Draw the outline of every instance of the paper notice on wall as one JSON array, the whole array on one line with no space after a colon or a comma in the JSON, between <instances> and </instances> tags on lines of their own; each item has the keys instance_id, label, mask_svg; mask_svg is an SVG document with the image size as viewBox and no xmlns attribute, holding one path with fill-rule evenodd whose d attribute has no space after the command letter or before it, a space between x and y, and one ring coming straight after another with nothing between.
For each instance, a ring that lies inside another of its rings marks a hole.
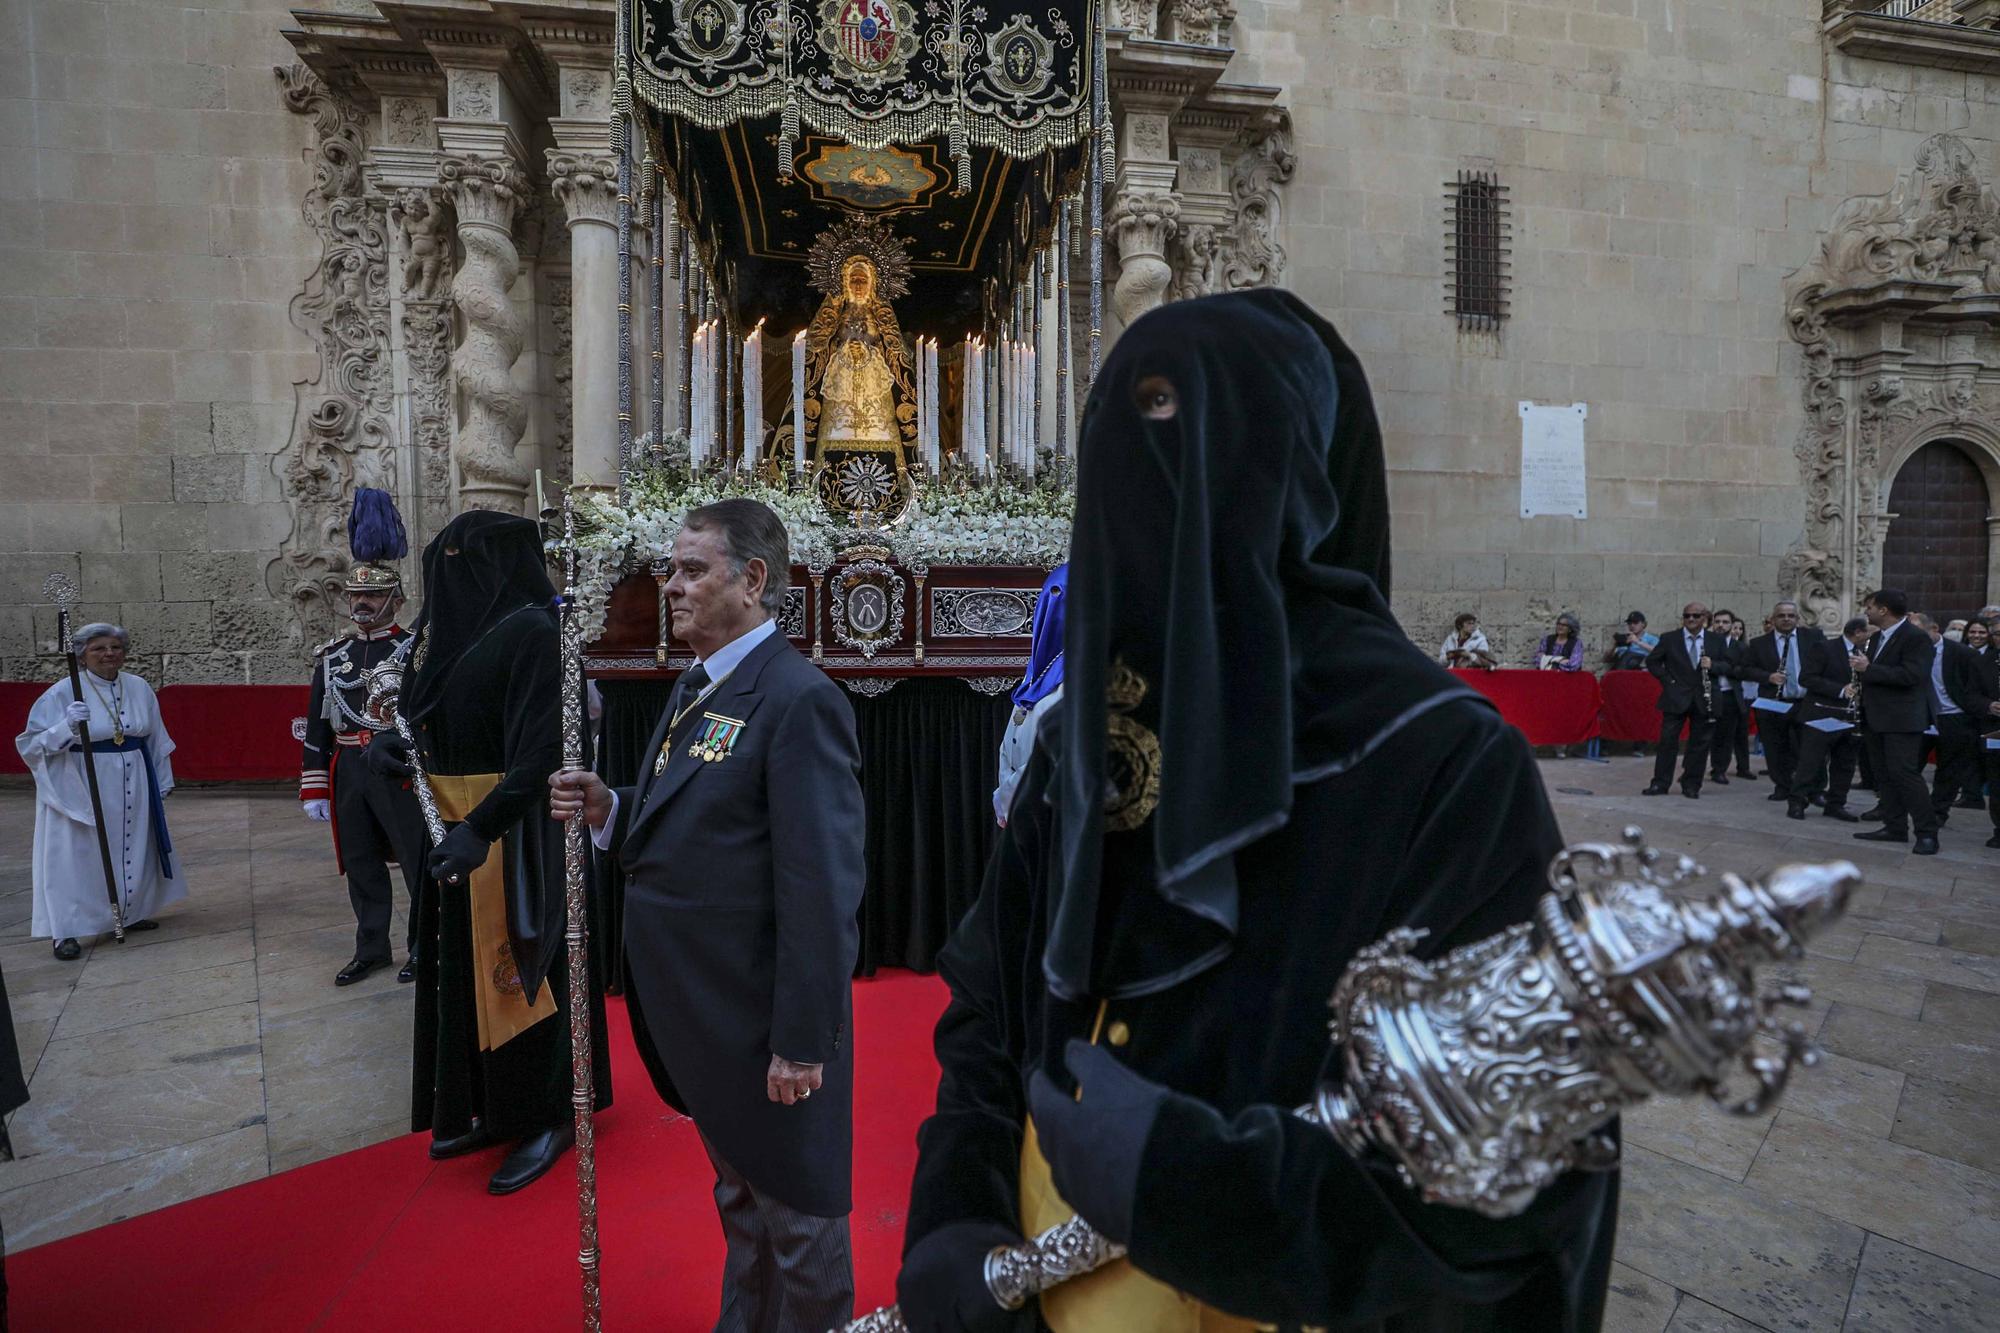
<instances>
[{"instance_id":1,"label":"paper notice on wall","mask_svg":"<svg viewBox=\"0 0 2000 1333\"><path fill-rule=\"evenodd\" d=\"M1553 515L1582 519L1587 517L1585 447L1586 404L1542 405L1524 401L1518 404L1522 425L1520 516Z\"/></svg>"}]
</instances>

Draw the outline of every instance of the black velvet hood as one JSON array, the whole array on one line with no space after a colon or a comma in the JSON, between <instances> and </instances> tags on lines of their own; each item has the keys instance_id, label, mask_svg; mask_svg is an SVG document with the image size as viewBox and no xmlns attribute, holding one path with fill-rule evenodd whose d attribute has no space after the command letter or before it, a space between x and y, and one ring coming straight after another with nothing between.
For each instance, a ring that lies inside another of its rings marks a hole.
<instances>
[{"instance_id":1,"label":"black velvet hood","mask_svg":"<svg viewBox=\"0 0 2000 1333\"><path fill-rule=\"evenodd\" d=\"M1066 638L1067 684L1056 795L1060 886L1043 965L1050 988L1065 999L1135 997L1168 988L1229 955L1240 912L1236 852L1287 824L1295 787L1352 767L1412 720L1450 698L1479 697L1427 666L1389 613L1389 507L1380 432L1362 367L1332 327L1291 294L1262 289L1170 304L1145 315L1120 337L1093 389L1083 417ZM1106 801L1133 783L1129 743L1107 760L1107 740L1133 736L1133 723L1158 738L1157 805L1135 829L1107 831ZM1136 674L1145 691L1136 706L1106 702L1116 662ZM1367 811L1356 811L1352 837L1369 837Z\"/></svg>"},{"instance_id":2,"label":"black velvet hood","mask_svg":"<svg viewBox=\"0 0 2000 1333\"><path fill-rule=\"evenodd\" d=\"M412 721L423 718L438 705L456 662L498 622L527 605L551 606L556 593L547 572L540 525L526 518L474 509L457 515L426 546L422 557L423 605L414 628L413 666L400 709Z\"/></svg>"}]
</instances>

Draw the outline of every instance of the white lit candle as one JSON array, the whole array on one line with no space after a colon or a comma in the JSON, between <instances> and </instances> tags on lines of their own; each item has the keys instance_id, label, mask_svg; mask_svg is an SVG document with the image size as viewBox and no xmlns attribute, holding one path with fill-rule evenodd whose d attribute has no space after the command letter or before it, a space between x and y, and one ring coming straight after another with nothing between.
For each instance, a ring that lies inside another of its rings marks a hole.
<instances>
[{"instance_id":1,"label":"white lit candle","mask_svg":"<svg viewBox=\"0 0 2000 1333\"><path fill-rule=\"evenodd\" d=\"M794 425L794 471L803 475L806 468L806 424L805 401L806 363L806 332L802 329L794 337L791 348L791 388Z\"/></svg>"},{"instance_id":2,"label":"white lit candle","mask_svg":"<svg viewBox=\"0 0 2000 1333\"><path fill-rule=\"evenodd\" d=\"M746 470L754 467L760 454L763 430L762 371L763 362L762 341L763 320L761 320L744 341L742 374L743 414L743 459Z\"/></svg>"}]
</instances>

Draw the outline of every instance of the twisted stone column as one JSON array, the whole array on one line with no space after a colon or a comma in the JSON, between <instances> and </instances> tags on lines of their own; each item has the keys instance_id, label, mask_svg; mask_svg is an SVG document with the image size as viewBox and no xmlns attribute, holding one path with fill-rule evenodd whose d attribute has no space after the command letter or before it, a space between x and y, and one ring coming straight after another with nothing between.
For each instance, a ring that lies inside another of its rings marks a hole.
<instances>
[{"instance_id":1,"label":"twisted stone column","mask_svg":"<svg viewBox=\"0 0 2000 1333\"><path fill-rule=\"evenodd\" d=\"M571 240L572 274L572 379L575 483L607 491L618 485L618 442L617 161L611 154L548 150L550 190L564 207Z\"/></svg>"},{"instance_id":2,"label":"twisted stone column","mask_svg":"<svg viewBox=\"0 0 2000 1333\"><path fill-rule=\"evenodd\" d=\"M1120 272L1113 294L1114 311L1122 326L1128 327L1137 317L1162 303L1174 276L1165 252L1178 231L1179 200L1170 192L1126 191L1117 197L1106 228L1119 254Z\"/></svg>"},{"instance_id":3,"label":"twisted stone column","mask_svg":"<svg viewBox=\"0 0 2000 1333\"><path fill-rule=\"evenodd\" d=\"M524 171L509 157L448 156L440 162L440 181L453 198L464 259L453 281L452 296L464 323L462 338L451 356L460 412L451 446L462 507L523 513L533 468L516 453L528 421L528 403L510 377L525 342L525 326L508 297L521 265L512 234L513 219L528 186Z\"/></svg>"}]
</instances>

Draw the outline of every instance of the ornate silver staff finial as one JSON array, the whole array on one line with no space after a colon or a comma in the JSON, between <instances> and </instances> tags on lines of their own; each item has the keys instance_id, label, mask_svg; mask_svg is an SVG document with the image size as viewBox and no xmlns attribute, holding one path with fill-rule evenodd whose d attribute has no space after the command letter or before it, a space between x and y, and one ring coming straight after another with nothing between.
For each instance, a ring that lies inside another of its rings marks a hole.
<instances>
[{"instance_id":1,"label":"ornate silver staff finial","mask_svg":"<svg viewBox=\"0 0 2000 1333\"><path fill-rule=\"evenodd\" d=\"M1548 868L1550 885L1531 920L1430 961L1413 956L1424 932L1399 928L1353 957L1330 1000L1339 1076L1293 1114L1327 1129L1348 1153L1392 1160L1403 1182L1427 1200L1503 1219L1521 1213L1541 1190L1569 1171L1614 1166L1618 1150L1600 1131L1625 1108L1653 1097L1705 1095L1735 1114L1756 1115L1781 1096L1793 1069L1818 1059L1801 1023L1780 1018L1780 1007L1806 1004L1810 992L1789 982L1760 990L1757 968L1801 955L1803 943L1843 913L1862 877L1850 862L1787 865L1754 882L1726 873L1711 897L1684 896L1707 872L1690 858L1647 848L1640 828L1627 827L1620 844L1584 843L1563 849ZM998 1305L1015 1310L1033 1295L1120 1257L1124 1251L1077 1219L987 1256L984 1275ZM892 1333L906 1326L891 1306L846 1326L850 1333ZM1732 1101L1728 1082L1744 1072L1756 1081L1748 1096Z\"/></svg>"},{"instance_id":2,"label":"ornate silver staff finial","mask_svg":"<svg viewBox=\"0 0 2000 1333\"><path fill-rule=\"evenodd\" d=\"M45 580L42 589L44 597L62 611L66 612L74 608L80 599L77 584L66 575L58 572L50 574Z\"/></svg>"}]
</instances>

